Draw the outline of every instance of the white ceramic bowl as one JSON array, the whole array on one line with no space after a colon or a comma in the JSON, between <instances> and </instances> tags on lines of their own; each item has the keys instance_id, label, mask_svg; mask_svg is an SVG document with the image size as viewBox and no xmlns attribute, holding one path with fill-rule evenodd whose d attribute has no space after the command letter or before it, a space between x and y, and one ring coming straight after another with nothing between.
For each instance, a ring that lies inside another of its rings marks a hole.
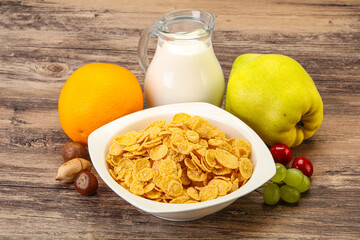
<instances>
[{"instance_id":1,"label":"white ceramic bowl","mask_svg":"<svg viewBox=\"0 0 360 240\"><path fill-rule=\"evenodd\" d=\"M91 158L94 166L96 170L105 183L116 193L125 200L134 206L144 211L152 214L160 218L176 221L194 220L216 212L226 207L239 198L255 190L271 178L276 172L274 161L267 147L257 134L243 122L233 115L222 109L213 105L205 103L180 103L151 108L128 115L113 121L96 130L89 136L88 145ZM122 187L110 176L105 158L114 137L128 132L132 130L140 130L146 127L150 123L154 121L163 119L167 121L171 121L173 116L178 112L183 112L193 115L198 115L209 121L213 125L217 126L220 130L224 131L227 137L243 138L250 142L252 146L252 151L250 159L253 164L254 168L253 174L249 181L242 187L230 194L213 200L198 203L186 204L171 204L152 201L135 195Z\"/></svg>"}]
</instances>

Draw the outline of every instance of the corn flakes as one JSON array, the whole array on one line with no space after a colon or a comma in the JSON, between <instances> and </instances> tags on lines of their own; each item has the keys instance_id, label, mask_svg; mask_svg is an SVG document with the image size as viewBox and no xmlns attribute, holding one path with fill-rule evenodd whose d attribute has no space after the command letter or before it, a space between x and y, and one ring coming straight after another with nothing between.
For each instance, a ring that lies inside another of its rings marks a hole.
<instances>
[{"instance_id":1,"label":"corn flakes","mask_svg":"<svg viewBox=\"0 0 360 240\"><path fill-rule=\"evenodd\" d=\"M233 192L242 187L248 181L252 174L253 166L249 158L251 154L251 144L244 139L226 138L225 133L199 116L191 116L185 113L179 113L174 116L172 121L168 122L161 120L150 123L145 129L138 131L131 131L125 135L115 137L109 149L106 159L109 169L109 174L123 187L132 193L154 201L177 204L192 203L211 200Z\"/></svg>"}]
</instances>

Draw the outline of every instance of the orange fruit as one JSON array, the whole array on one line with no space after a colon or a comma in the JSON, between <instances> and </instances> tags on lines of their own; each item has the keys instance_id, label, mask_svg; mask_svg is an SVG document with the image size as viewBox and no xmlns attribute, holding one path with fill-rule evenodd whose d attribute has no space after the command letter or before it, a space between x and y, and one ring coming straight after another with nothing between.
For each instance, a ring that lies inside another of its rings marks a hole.
<instances>
[{"instance_id":1,"label":"orange fruit","mask_svg":"<svg viewBox=\"0 0 360 240\"><path fill-rule=\"evenodd\" d=\"M123 116L143 109L143 94L139 83L133 73L122 67L113 64L101 63L92 63L83 66L76 70L68 79L62 89L59 97L58 108L59 117L61 125L65 133L74 141L87 144L87 140L90 133L96 129L114 120Z\"/></svg>"}]
</instances>

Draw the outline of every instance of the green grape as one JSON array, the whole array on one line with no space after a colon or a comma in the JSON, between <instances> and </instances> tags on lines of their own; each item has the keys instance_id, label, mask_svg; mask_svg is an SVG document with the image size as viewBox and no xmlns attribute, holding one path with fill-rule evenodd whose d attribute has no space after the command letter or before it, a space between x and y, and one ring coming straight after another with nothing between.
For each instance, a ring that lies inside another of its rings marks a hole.
<instances>
[{"instance_id":1,"label":"green grape","mask_svg":"<svg viewBox=\"0 0 360 240\"><path fill-rule=\"evenodd\" d=\"M300 194L298 190L294 187L287 185L283 185L280 189L280 195L281 199L282 199L286 202L290 203L294 203L298 202L300 198Z\"/></svg>"},{"instance_id":2,"label":"green grape","mask_svg":"<svg viewBox=\"0 0 360 240\"><path fill-rule=\"evenodd\" d=\"M276 164L276 171L275 175L270 179L274 182L279 183L286 177L286 169L284 165L280 163L276 163L275 166Z\"/></svg>"},{"instance_id":3,"label":"green grape","mask_svg":"<svg viewBox=\"0 0 360 240\"><path fill-rule=\"evenodd\" d=\"M298 185L294 187L301 193L306 192L310 187L310 179L305 175L304 174L304 178L302 182L303 183L301 183Z\"/></svg>"},{"instance_id":4,"label":"green grape","mask_svg":"<svg viewBox=\"0 0 360 240\"><path fill-rule=\"evenodd\" d=\"M293 168L291 168L286 170L286 176L283 180L283 182L290 186L296 186L300 184L303 181L304 175L300 170Z\"/></svg>"},{"instance_id":5,"label":"green grape","mask_svg":"<svg viewBox=\"0 0 360 240\"><path fill-rule=\"evenodd\" d=\"M279 201L280 197L280 190L277 184L275 183L270 183L264 188L263 195L264 202L269 205L273 205L277 203Z\"/></svg>"}]
</instances>

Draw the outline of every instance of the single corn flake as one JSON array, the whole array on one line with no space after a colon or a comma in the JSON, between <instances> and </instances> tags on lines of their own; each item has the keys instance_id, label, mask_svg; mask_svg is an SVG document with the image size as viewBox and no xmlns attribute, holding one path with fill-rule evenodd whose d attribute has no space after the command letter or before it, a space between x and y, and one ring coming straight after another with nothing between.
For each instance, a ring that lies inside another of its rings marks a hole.
<instances>
[{"instance_id":1,"label":"single corn flake","mask_svg":"<svg viewBox=\"0 0 360 240\"><path fill-rule=\"evenodd\" d=\"M212 149L208 149L210 150L206 150L205 157L206 162L211 168L215 167L216 163L215 156L215 151Z\"/></svg>"},{"instance_id":2,"label":"single corn flake","mask_svg":"<svg viewBox=\"0 0 360 240\"><path fill-rule=\"evenodd\" d=\"M140 149L140 144L136 143L135 144L127 146L126 146L122 149L125 151L131 152L136 151L138 151L139 147Z\"/></svg>"},{"instance_id":3,"label":"single corn flake","mask_svg":"<svg viewBox=\"0 0 360 240\"><path fill-rule=\"evenodd\" d=\"M253 169L252 170L252 165L250 160L247 158L241 158L239 161L239 169L241 174L245 179L249 179L251 177Z\"/></svg>"},{"instance_id":4,"label":"single corn flake","mask_svg":"<svg viewBox=\"0 0 360 240\"><path fill-rule=\"evenodd\" d=\"M138 195L143 195L145 193L144 190L144 182L138 181L139 180L136 180L132 181L132 182L130 186L130 191L135 194Z\"/></svg>"},{"instance_id":5,"label":"single corn flake","mask_svg":"<svg viewBox=\"0 0 360 240\"><path fill-rule=\"evenodd\" d=\"M176 146L181 145L179 144L183 144L181 143L186 140L186 138L184 134L180 132L176 132L172 134L170 138L171 143L175 145Z\"/></svg>"},{"instance_id":6,"label":"single corn flake","mask_svg":"<svg viewBox=\"0 0 360 240\"><path fill-rule=\"evenodd\" d=\"M156 190L157 189L153 189L150 191L145 193L145 197L149 198L150 199L154 199L152 200L160 198L162 194L163 193Z\"/></svg>"},{"instance_id":7,"label":"single corn flake","mask_svg":"<svg viewBox=\"0 0 360 240\"><path fill-rule=\"evenodd\" d=\"M160 171L156 171L155 170L154 175L152 179L152 182L154 182L156 186L154 187L158 187L160 188L159 190L161 189L162 177L160 173L158 172Z\"/></svg>"},{"instance_id":8,"label":"single corn flake","mask_svg":"<svg viewBox=\"0 0 360 240\"><path fill-rule=\"evenodd\" d=\"M178 163L183 161L185 159L185 155L184 155L180 153L177 153L170 158L172 158L174 162Z\"/></svg>"},{"instance_id":9,"label":"single corn flake","mask_svg":"<svg viewBox=\"0 0 360 240\"><path fill-rule=\"evenodd\" d=\"M181 183L177 181L173 180L168 184L167 191L167 193L172 196L174 197L178 197L178 196L182 195L183 191L183 187Z\"/></svg>"},{"instance_id":10,"label":"single corn flake","mask_svg":"<svg viewBox=\"0 0 360 240\"><path fill-rule=\"evenodd\" d=\"M211 126L209 122L199 117L195 124L194 125L192 129L198 133L201 138L209 138L209 137L208 133L210 132Z\"/></svg>"},{"instance_id":11,"label":"single corn flake","mask_svg":"<svg viewBox=\"0 0 360 240\"><path fill-rule=\"evenodd\" d=\"M180 121L174 121L174 120L170 122L165 126L168 128L179 128L180 130L184 128L184 123Z\"/></svg>"},{"instance_id":12,"label":"single corn flake","mask_svg":"<svg viewBox=\"0 0 360 240\"><path fill-rule=\"evenodd\" d=\"M208 142L204 139L200 139L199 144L200 145L205 148L208 148Z\"/></svg>"},{"instance_id":13,"label":"single corn flake","mask_svg":"<svg viewBox=\"0 0 360 240\"><path fill-rule=\"evenodd\" d=\"M185 168L182 172L181 177L180 175L180 179L182 183L182 184L186 186L192 183L192 181L188 178L187 174L187 170Z\"/></svg>"},{"instance_id":14,"label":"single corn flake","mask_svg":"<svg viewBox=\"0 0 360 240\"><path fill-rule=\"evenodd\" d=\"M155 188L155 184L153 182L149 182L151 183L146 184L143 189L145 194L146 193L147 193L151 191Z\"/></svg>"},{"instance_id":15,"label":"single corn flake","mask_svg":"<svg viewBox=\"0 0 360 240\"><path fill-rule=\"evenodd\" d=\"M159 160L166 156L167 152L168 152L168 148L167 146L162 144L150 149L150 158L153 160Z\"/></svg>"},{"instance_id":16,"label":"single corn flake","mask_svg":"<svg viewBox=\"0 0 360 240\"><path fill-rule=\"evenodd\" d=\"M153 178L154 174L154 170L151 168L144 168L140 170L136 175L137 180L143 181L145 182L149 181Z\"/></svg>"},{"instance_id":17,"label":"single corn flake","mask_svg":"<svg viewBox=\"0 0 360 240\"><path fill-rule=\"evenodd\" d=\"M173 160L169 159L165 159L160 162L159 171L161 175L177 175L177 168L176 164Z\"/></svg>"},{"instance_id":18,"label":"single corn flake","mask_svg":"<svg viewBox=\"0 0 360 240\"><path fill-rule=\"evenodd\" d=\"M134 161L135 163L135 171L138 172L143 169L146 168L150 168L151 166L150 161L148 159L144 158L139 158L141 159L138 159Z\"/></svg>"},{"instance_id":19,"label":"single corn flake","mask_svg":"<svg viewBox=\"0 0 360 240\"><path fill-rule=\"evenodd\" d=\"M161 177L160 188L166 193L168 193L168 188L169 184L173 181L179 181L177 182L181 183L181 180L175 175L164 175Z\"/></svg>"},{"instance_id":20,"label":"single corn flake","mask_svg":"<svg viewBox=\"0 0 360 240\"><path fill-rule=\"evenodd\" d=\"M195 200L200 201L200 199L198 191L193 187L189 187L188 189L187 187L187 191L186 189L188 195Z\"/></svg>"},{"instance_id":21,"label":"single corn flake","mask_svg":"<svg viewBox=\"0 0 360 240\"><path fill-rule=\"evenodd\" d=\"M217 146L215 147L219 146L224 143L224 141L220 139L209 139L208 142L209 145L212 146Z\"/></svg>"},{"instance_id":22,"label":"single corn flake","mask_svg":"<svg viewBox=\"0 0 360 240\"><path fill-rule=\"evenodd\" d=\"M120 160L117 166L118 167L121 169L128 169L133 168L135 167L135 163L129 159L125 158L124 158Z\"/></svg>"},{"instance_id":23,"label":"single corn flake","mask_svg":"<svg viewBox=\"0 0 360 240\"><path fill-rule=\"evenodd\" d=\"M225 196L230 190L232 186L231 182L221 179L217 178L213 178L208 184L208 186L209 186L213 185L218 187L218 195L221 196Z\"/></svg>"},{"instance_id":24,"label":"single corn flake","mask_svg":"<svg viewBox=\"0 0 360 240\"><path fill-rule=\"evenodd\" d=\"M139 138L138 137L137 143L143 143L147 142L149 137L149 133L147 131L146 133L142 133Z\"/></svg>"},{"instance_id":25,"label":"single corn flake","mask_svg":"<svg viewBox=\"0 0 360 240\"><path fill-rule=\"evenodd\" d=\"M133 169L121 169L118 173L116 179L117 180L125 181L126 177L130 175L132 176Z\"/></svg>"},{"instance_id":26,"label":"single corn flake","mask_svg":"<svg viewBox=\"0 0 360 240\"><path fill-rule=\"evenodd\" d=\"M215 152L215 157L218 162L226 168L235 169L239 167L239 162L237 157L227 151L220 149L216 149Z\"/></svg>"},{"instance_id":27,"label":"single corn flake","mask_svg":"<svg viewBox=\"0 0 360 240\"><path fill-rule=\"evenodd\" d=\"M230 174L233 170L229 168L224 167L218 168L216 168L216 165L212 170L212 172L216 175L225 175Z\"/></svg>"},{"instance_id":28,"label":"single corn flake","mask_svg":"<svg viewBox=\"0 0 360 240\"><path fill-rule=\"evenodd\" d=\"M198 156L205 157L207 149L206 151L206 148L202 147L197 149L196 148L195 152Z\"/></svg>"},{"instance_id":29,"label":"single corn flake","mask_svg":"<svg viewBox=\"0 0 360 240\"><path fill-rule=\"evenodd\" d=\"M192 160L193 159L187 158L185 158L184 163L188 169L195 170L199 170L199 169L196 165Z\"/></svg>"},{"instance_id":30,"label":"single corn flake","mask_svg":"<svg viewBox=\"0 0 360 240\"><path fill-rule=\"evenodd\" d=\"M124 182L127 187L131 187L130 186L134 180L133 178L132 171L131 174L128 174L124 176Z\"/></svg>"},{"instance_id":31,"label":"single corn flake","mask_svg":"<svg viewBox=\"0 0 360 240\"><path fill-rule=\"evenodd\" d=\"M207 163L205 159L205 157L202 157L200 161L201 161L201 169L207 172L211 172L212 170L212 169Z\"/></svg>"},{"instance_id":32,"label":"single corn flake","mask_svg":"<svg viewBox=\"0 0 360 240\"><path fill-rule=\"evenodd\" d=\"M199 195L201 202L206 201L214 199L218 196L218 190L217 186L208 185L201 189Z\"/></svg>"},{"instance_id":33,"label":"single corn flake","mask_svg":"<svg viewBox=\"0 0 360 240\"><path fill-rule=\"evenodd\" d=\"M180 196L178 197L173 199L168 203L175 204L182 204L187 202L188 200L189 202L189 197L187 196Z\"/></svg>"},{"instance_id":34,"label":"single corn flake","mask_svg":"<svg viewBox=\"0 0 360 240\"><path fill-rule=\"evenodd\" d=\"M115 138L115 141L121 145L124 146L129 146L134 144L138 141L137 140L135 137L124 135L126 136L120 136Z\"/></svg>"},{"instance_id":35,"label":"single corn flake","mask_svg":"<svg viewBox=\"0 0 360 240\"><path fill-rule=\"evenodd\" d=\"M153 161L152 168L153 169L157 171L155 172L159 172L156 170L159 170L161 161Z\"/></svg>"},{"instance_id":36,"label":"single corn flake","mask_svg":"<svg viewBox=\"0 0 360 240\"><path fill-rule=\"evenodd\" d=\"M163 138L159 137L155 139L147 142L143 145L145 147L143 148L149 149L161 144L162 144L162 139Z\"/></svg>"},{"instance_id":37,"label":"single corn flake","mask_svg":"<svg viewBox=\"0 0 360 240\"><path fill-rule=\"evenodd\" d=\"M155 121L149 124L145 129L146 130L152 127L156 127L155 126L159 127L163 127L166 123L166 121L164 120L157 120L159 121Z\"/></svg>"},{"instance_id":38,"label":"single corn flake","mask_svg":"<svg viewBox=\"0 0 360 240\"><path fill-rule=\"evenodd\" d=\"M110 154L115 155L113 156L121 155L123 153L124 147L120 144L121 143L115 142L111 145L110 150Z\"/></svg>"},{"instance_id":39,"label":"single corn flake","mask_svg":"<svg viewBox=\"0 0 360 240\"><path fill-rule=\"evenodd\" d=\"M190 152L191 159L194 164L198 169L201 168L201 162L197 156L195 154L191 153Z\"/></svg>"},{"instance_id":40,"label":"single corn flake","mask_svg":"<svg viewBox=\"0 0 360 240\"><path fill-rule=\"evenodd\" d=\"M185 134L188 140L193 143L198 143L200 139L199 134L197 132L190 130L189 130L185 132Z\"/></svg>"},{"instance_id":41,"label":"single corn flake","mask_svg":"<svg viewBox=\"0 0 360 240\"><path fill-rule=\"evenodd\" d=\"M188 114L184 113L179 113L175 115L174 114L173 121L179 121L184 122L191 118L192 117Z\"/></svg>"},{"instance_id":42,"label":"single corn flake","mask_svg":"<svg viewBox=\"0 0 360 240\"><path fill-rule=\"evenodd\" d=\"M150 141L155 139L159 136L158 135L161 131L160 127L156 126L153 126L151 127L146 130L149 134L149 139Z\"/></svg>"},{"instance_id":43,"label":"single corn flake","mask_svg":"<svg viewBox=\"0 0 360 240\"><path fill-rule=\"evenodd\" d=\"M235 178L233 182L232 180L232 186L230 190L230 192L233 192L237 190L238 188L239 190L239 180L237 177L236 180Z\"/></svg>"},{"instance_id":44,"label":"single corn flake","mask_svg":"<svg viewBox=\"0 0 360 240\"><path fill-rule=\"evenodd\" d=\"M207 174L205 172L192 170L190 169L188 169L187 174L188 178L193 181L201 182L205 180L207 178Z\"/></svg>"},{"instance_id":45,"label":"single corn flake","mask_svg":"<svg viewBox=\"0 0 360 240\"><path fill-rule=\"evenodd\" d=\"M178 147L179 152L184 155L187 155L194 150L194 148L193 144L186 140L185 140L179 144Z\"/></svg>"}]
</instances>

